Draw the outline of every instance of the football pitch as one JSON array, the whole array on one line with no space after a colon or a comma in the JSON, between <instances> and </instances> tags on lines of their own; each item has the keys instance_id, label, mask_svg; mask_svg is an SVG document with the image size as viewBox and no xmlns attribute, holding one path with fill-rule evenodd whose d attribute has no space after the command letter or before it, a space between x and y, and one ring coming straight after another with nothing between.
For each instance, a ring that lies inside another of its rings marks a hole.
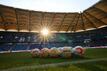
<instances>
[{"instance_id":1,"label":"football pitch","mask_svg":"<svg viewBox=\"0 0 107 71\"><path fill-rule=\"evenodd\" d=\"M9 71L9 70L12 71L12 70L17 71L107 71L107 49L105 48L95 48L93 49L86 49L84 57L75 57L67 59L61 58L32 58L30 53L26 52L14 53L8 53L0 54L0 70ZM104 60L101 59L105 58L104 59ZM93 60L91 61L88 60Z\"/></svg>"}]
</instances>

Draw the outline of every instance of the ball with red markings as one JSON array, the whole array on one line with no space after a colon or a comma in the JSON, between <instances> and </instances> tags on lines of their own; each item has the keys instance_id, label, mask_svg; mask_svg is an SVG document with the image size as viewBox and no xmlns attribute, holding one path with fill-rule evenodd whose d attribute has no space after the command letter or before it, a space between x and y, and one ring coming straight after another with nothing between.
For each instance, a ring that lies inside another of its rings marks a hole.
<instances>
[{"instance_id":1,"label":"ball with red markings","mask_svg":"<svg viewBox=\"0 0 107 71\"><path fill-rule=\"evenodd\" d=\"M76 46L76 47L72 49L72 53L76 54L77 55L83 55L85 51L85 49L81 46Z\"/></svg>"}]
</instances>

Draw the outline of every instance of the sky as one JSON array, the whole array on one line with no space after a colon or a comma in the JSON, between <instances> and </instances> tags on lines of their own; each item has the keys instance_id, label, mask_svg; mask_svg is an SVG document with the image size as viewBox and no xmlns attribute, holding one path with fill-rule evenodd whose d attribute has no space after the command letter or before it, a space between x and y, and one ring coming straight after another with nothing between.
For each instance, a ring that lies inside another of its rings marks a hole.
<instances>
[{"instance_id":1,"label":"sky","mask_svg":"<svg viewBox=\"0 0 107 71\"><path fill-rule=\"evenodd\" d=\"M99 1L101 0L0 0L0 4L10 6L17 8L19 8L31 10L39 11L54 12L80 12L81 10L81 12L90 7Z\"/></svg>"}]
</instances>

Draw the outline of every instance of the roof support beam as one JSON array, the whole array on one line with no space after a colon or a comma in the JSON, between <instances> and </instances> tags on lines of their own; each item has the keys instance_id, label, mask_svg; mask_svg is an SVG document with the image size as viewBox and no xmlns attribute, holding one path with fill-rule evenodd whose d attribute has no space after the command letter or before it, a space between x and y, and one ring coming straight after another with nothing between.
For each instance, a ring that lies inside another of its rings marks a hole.
<instances>
[{"instance_id":1,"label":"roof support beam","mask_svg":"<svg viewBox=\"0 0 107 71\"><path fill-rule=\"evenodd\" d=\"M104 24L105 25L107 25L106 23L105 23L100 19L99 19L96 17L87 12L84 12L94 18L98 21Z\"/></svg>"},{"instance_id":2,"label":"roof support beam","mask_svg":"<svg viewBox=\"0 0 107 71\"><path fill-rule=\"evenodd\" d=\"M41 14L41 28L43 28L44 24L43 25L44 13L43 11Z\"/></svg>"},{"instance_id":3,"label":"roof support beam","mask_svg":"<svg viewBox=\"0 0 107 71\"><path fill-rule=\"evenodd\" d=\"M56 15L56 13L54 13L52 19L48 25L47 26L51 28L53 24L52 24Z\"/></svg>"},{"instance_id":4,"label":"roof support beam","mask_svg":"<svg viewBox=\"0 0 107 71\"><path fill-rule=\"evenodd\" d=\"M31 29L31 11L29 11L29 19L28 30L30 33Z\"/></svg>"},{"instance_id":5,"label":"roof support beam","mask_svg":"<svg viewBox=\"0 0 107 71\"><path fill-rule=\"evenodd\" d=\"M58 33L62 27L64 20L67 15L67 14L68 13L64 14L64 16L61 22L61 23L58 28Z\"/></svg>"},{"instance_id":6,"label":"roof support beam","mask_svg":"<svg viewBox=\"0 0 107 71\"><path fill-rule=\"evenodd\" d=\"M67 32L68 32L70 28L71 28L73 23L78 15L75 15L74 18L69 25L66 31Z\"/></svg>"},{"instance_id":7,"label":"roof support beam","mask_svg":"<svg viewBox=\"0 0 107 71\"><path fill-rule=\"evenodd\" d=\"M17 9L15 9L16 18L16 22L18 33L20 29L19 28L18 18Z\"/></svg>"},{"instance_id":8,"label":"roof support beam","mask_svg":"<svg viewBox=\"0 0 107 71\"><path fill-rule=\"evenodd\" d=\"M101 11L101 12L105 13L106 17L103 18L107 18L107 12L106 12L99 8L95 7L94 8L96 9Z\"/></svg>"},{"instance_id":9,"label":"roof support beam","mask_svg":"<svg viewBox=\"0 0 107 71\"><path fill-rule=\"evenodd\" d=\"M95 8L101 11L102 11L102 12L107 14L107 12L106 12L103 10L97 7L93 7Z\"/></svg>"},{"instance_id":10,"label":"roof support beam","mask_svg":"<svg viewBox=\"0 0 107 71\"><path fill-rule=\"evenodd\" d=\"M5 22L3 14L0 12L1 17L3 22L2 21L4 28L4 30L7 31L6 24L8 23Z\"/></svg>"},{"instance_id":11,"label":"roof support beam","mask_svg":"<svg viewBox=\"0 0 107 71\"><path fill-rule=\"evenodd\" d=\"M88 20L94 27L95 28L97 29L96 25L93 23L83 12L83 15L87 21Z\"/></svg>"},{"instance_id":12,"label":"roof support beam","mask_svg":"<svg viewBox=\"0 0 107 71\"><path fill-rule=\"evenodd\" d=\"M75 33L77 25L79 20L80 14L79 14L76 22L71 29L71 31L74 31Z\"/></svg>"},{"instance_id":13,"label":"roof support beam","mask_svg":"<svg viewBox=\"0 0 107 71\"><path fill-rule=\"evenodd\" d=\"M87 30L85 28L84 20L83 22L83 16L81 12L81 18L83 30Z\"/></svg>"}]
</instances>

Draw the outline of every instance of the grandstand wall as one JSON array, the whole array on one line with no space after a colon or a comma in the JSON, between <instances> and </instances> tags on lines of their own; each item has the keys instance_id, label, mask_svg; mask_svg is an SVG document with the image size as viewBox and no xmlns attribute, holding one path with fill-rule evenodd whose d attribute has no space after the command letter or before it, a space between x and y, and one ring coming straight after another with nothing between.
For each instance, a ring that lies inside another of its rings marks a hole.
<instances>
[{"instance_id":1,"label":"grandstand wall","mask_svg":"<svg viewBox=\"0 0 107 71\"><path fill-rule=\"evenodd\" d=\"M30 50L35 48L39 48L40 49L44 47L48 47L49 48L54 47L58 47L69 46L74 47L80 45L80 46L89 47L103 46L107 46L107 27L99 29L95 30L92 30L84 32L76 33L54 33L52 37L53 38L51 38L46 42L45 43L41 41L40 40L38 34L39 33L23 32L0 32L0 51L11 51L26 50Z\"/></svg>"}]
</instances>

